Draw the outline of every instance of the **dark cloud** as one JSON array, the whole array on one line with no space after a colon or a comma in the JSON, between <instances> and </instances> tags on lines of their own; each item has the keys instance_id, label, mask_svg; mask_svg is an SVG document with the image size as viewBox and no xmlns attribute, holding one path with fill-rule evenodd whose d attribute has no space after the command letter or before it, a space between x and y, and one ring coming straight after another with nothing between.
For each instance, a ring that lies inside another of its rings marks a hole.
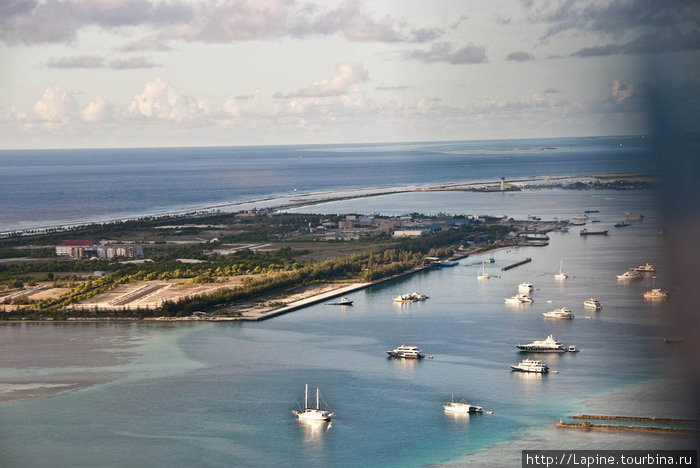
<instances>
[{"instance_id":1,"label":"dark cloud","mask_svg":"<svg viewBox=\"0 0 700 468\"><path fill-rule=\"evenodd\" d=\"M48 61L47 65L49 68L64 69L89 68L104 68L104 59L98 56L84 55L79 56L65 57L56 59L52 58Z\"/></svg>"},{"instance_id":2,"label":"dark cloud","mask_svg":"<svg viewBox=\"0 0 700 468\"><path fill-rule=\"evenodd\" d=\"M110 60L107 64L109 68L118 70L135 69L153 68L162 66L162 65L154 63L144 57L129 57L131 58L118 59L114 59Z\"/></svg>"},{"instance_id":3,"label":"dark cloud","mask_svg":"<svg viewBox=\"0 0 700 468\"><path fill-rule=\"evenodd\" d=\"M455 50L453 44L449 43L433 43L428 50L415 50L408 52L403 55L403 59L413 59L428 63L444 62L457 65L462 64L476 64L486 62L485 47L480 45L476 45L471 43Z\"/></svg>"},{"instance_id":4,"label":"dark cloud","mask_svg":"<svg viewBox=\"0 0 700 468\"><path fill-rule=\"evenodd\" d=\"M514 61L523 62L527 61L534 60L534 55L530 53L522 51L517 51L509 54L506 58L509 61Z\"/></svg>"},{"instance_id":5,"label":"dark cloud","mask_svg":"<svg viewBox=\"0 0 700 468\"><path fill-rule=\"evenodd\" d=\"M106 61L103 57L86 55L81 56L67 57L52 59L47 63L48 68L65 69L89 69L108 68L118 70L148 68L159 67L160 65L153 63L144 57L132 57L120 59L113 59Z\"/></svg>"},{"instance_id":6,"label":"dark cloud","mask_svg":"<svg viewBox=\"0 0 700 468\"><path fill-rule=\"evenodd\" d=\"M619 54L629 55L680 51L700 50L700 30L696 29L688 33L685 33L675 28L671 28L667 30L650 33L639 36L632 40L621 44L608 44L590 47L581 49L570 55L583 58Z\"/></svg>"},{"instance_id":7,"label":"dark cloud","mask_svg":"<svg viewBox=\"0 0 700 468\"><path fill-rule=\"evenodd\" d=\"M157 51L169 51L173 49L169 46L159 37L148 36L128 43L120 47L114 49L121 52Z\"/></svg>"},{"instance_id":8,"label":"dark cloud","mask_svg":"<svg viewBox=\"0 0 700 468\"><path fill-rule=\"evenodd\" d=\"M303 0L223 0L216 2L201 0L134 0L124 1L46 0L41 2L33 0L4 0L0 5L0 40L10 45L73 42L82 28L93 26L109 31L136 26L146 25L156 30L157 36L127 43L119 51L167 50L166 39L211 42L231 42L283 37L302 37L314 35L341 35L352 42L431 42L445 33L439 27L417 27L390 15L378 15L368 9L369 4L356 0L346 0L334 7L328 7L323 3L307 3Z\"/></svg>"}]
</instances>

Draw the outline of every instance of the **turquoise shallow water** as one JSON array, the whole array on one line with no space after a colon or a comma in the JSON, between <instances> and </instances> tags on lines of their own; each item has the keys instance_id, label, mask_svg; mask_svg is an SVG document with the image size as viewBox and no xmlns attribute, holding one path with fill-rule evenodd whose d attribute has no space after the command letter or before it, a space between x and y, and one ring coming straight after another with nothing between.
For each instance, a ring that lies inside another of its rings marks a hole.
<instances>
[{"instance_id":1,"label":"turquoise shallow water","mask_svg":"<svg viewBox=\"0 0 700 468\"><path fill-rule=\"evenodd\" d=\"M688 447L689 439L630 434L582 435L553 430L554 423L576 411L630 413L653 416L684 416L685 406L678 397L658 398L662 388L678 388L675 359L679 348L662 343L668 332L665 317L671 303L645 303L640 294L651 286L651 277L629 285L615 281L615 274L648 261L657 265L656 285L663 286L669 272L661 251L662 240L651 192L542 192L506 197L494 193L489 205L496 211L568 217L587 208L600 209L598 227L606 229L627 210L645 212L645 220L606 237L582 238L576 232L551 234L550 247L501 250L487 254L496 258L492 280L478 282L479 256L463 259L457 267L422 273L351 294L355 306L342 308L318 305L261 323L148 325L130 324L21 326L22 340L14 340L12 353L5 353L0 383L22 376L24 382L66 372L65 381L94 373L110 374L107 382L56 396L0 404L0 451L3 466L151 466L160 467L227 466L412 467L440 464L491 465L495 456L503 467L518 464L521 448L644 448ZM549 335L580 347L580 353L542 356L558 373L545 376L510 373L509 366L523 358L514 345ZM304 383L316 384L337 416L329 428L300 425L290 414L303 396ZM441 406L452 394L495 412L456 420L443 414ZM385 358L385 351L401 343L418 345L434 359L406 363ZM515 293L517 283L527 280L535 283L532 306L507 307L502 299ZM391 302L395 295L416 290L431 296L426 302L401 306ZM540 313L562 306L569 306L577 317L571 321L546 321ZM33 347L48 340L62 359L30 358ZM583 309L582 301L593 294L605 304L599 313ZM479 214L469 193L457 201L466 213ZM533 262L505 273L498 268L529 256ZM422 211L441 211L446 198L430 199ZM553 278L561 258L570 279L557 283ZM369 198L356 211L377 211ZM411 206L397 197L393 210ZM16 330L3 326L0 333L17 335ZM532 199L557 199L548 205ZM100 359L90 360L92 348Z\"/></svg>"}]
</instances>

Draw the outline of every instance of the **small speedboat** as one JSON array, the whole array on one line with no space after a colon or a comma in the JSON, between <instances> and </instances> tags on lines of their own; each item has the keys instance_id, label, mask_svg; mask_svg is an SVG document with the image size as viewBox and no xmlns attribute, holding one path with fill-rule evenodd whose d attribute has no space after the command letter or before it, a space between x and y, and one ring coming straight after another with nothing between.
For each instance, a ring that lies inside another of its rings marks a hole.
<instances>
[{"instance_id":1,"label":"small speedboat","mask_svg":"<svg viewBox=\"0 0 700 468\"><path fill-rule=\"evenodd\" d=\"M325 304L327 305L352 305L354 301L348 299L344 297L339 300L339 301L328 303Z\"/></svg>"}]
</instances>

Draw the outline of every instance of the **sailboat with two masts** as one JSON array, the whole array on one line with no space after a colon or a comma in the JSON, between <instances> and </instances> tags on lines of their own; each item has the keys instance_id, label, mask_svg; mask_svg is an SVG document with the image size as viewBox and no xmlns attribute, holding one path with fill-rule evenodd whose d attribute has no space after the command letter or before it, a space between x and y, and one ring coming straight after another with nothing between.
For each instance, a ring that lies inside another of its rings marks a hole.
<instances>
[{"instance_id":1,"label":"sailboat with two masts","mask_svg":"<svg viewBox=\"0 0 700 468\"><path fill-rule=\"evenodd\" d=\"M327 410L321 409L319 387L316 388L316 397L315 406L309 406L309 387L306 383L305 390L304 410L293 410L292 413L296 415L299 419L319 421L330 421L334 414L333 412Z\"/></svg>"}]
</instances>

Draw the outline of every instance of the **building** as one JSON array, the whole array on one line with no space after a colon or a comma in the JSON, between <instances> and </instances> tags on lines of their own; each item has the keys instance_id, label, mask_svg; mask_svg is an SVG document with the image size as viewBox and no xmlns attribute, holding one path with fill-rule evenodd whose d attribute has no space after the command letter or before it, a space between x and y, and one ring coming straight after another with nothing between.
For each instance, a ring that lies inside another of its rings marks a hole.
<instances>
[{"instance_id":1,"label":"building","mask_svg":"<svg viewBox=\"0 0 700 468\"><path fill-rule=\"evenodd\" d=\"M412 229L408 230L398 230L394 231L392 237L396 238L411 237L419 237L430 232L430 230L426 229Z\"/></svg>"},{"instance_id":2,"label":"building","mask_svg":"<svg viewBox=\"0 0 700 468\"><path fill-rule=\"evenodd\" d=\"M108 244L110 245L99 244L92 240L69 240L63 242L55 247L56 256L66 256L72 258L83 259L88 258L111 259L119 257L124 258L137 258L143 256L143 247L135 245L122 245Z\"/></svg>"}]
</instances>

